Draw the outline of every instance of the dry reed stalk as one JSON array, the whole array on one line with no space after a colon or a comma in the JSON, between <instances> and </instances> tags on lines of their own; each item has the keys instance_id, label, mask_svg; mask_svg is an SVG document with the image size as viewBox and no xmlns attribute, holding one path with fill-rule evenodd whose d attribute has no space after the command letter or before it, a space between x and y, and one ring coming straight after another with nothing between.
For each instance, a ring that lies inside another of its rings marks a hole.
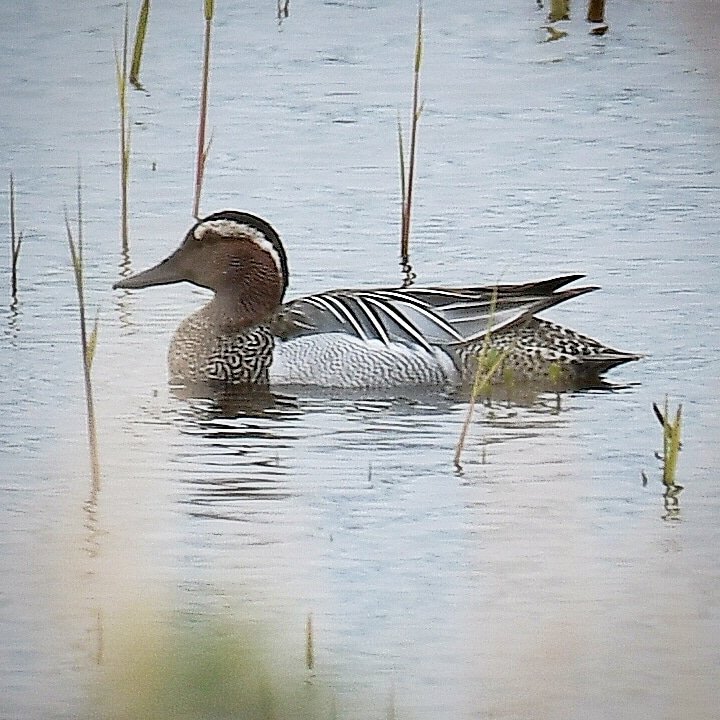
<instances>
[{"instance_id":1,"label":"dry reed stalk","mask_svg":"<svg viewBox=\"0 0 720 720\"><path fill-rule=\"evenodd\" d=\"M314 652L313 625L311 612L309 613L306 622L305 634L306 638L305 653L306 668L310 671L314 670L315 663Z\"/></svg>"},{"instance_id":2,"label":"dry reed stalk","mask_svg":"<svg viewBox=\"0 0 720 720\"><path fill-rule=\"evenodd\" d=\"M604 21L605 0L589 0L588 4L587 21L594 23L603 23Z\"/></svg>"},{"instance_id":3,"label":"dry reed stalk","mask_svg":"<svg viewBox=\"0 0 720 720\"><path fill-rule=\"evenodd\" d=\"M478 354L478 360L465 419L463 423L454 456L454 464L456 468L461 469L461 456L473 417L476 403L480 394L488 388L497 372L508 355L515 347L516 343L510 344L501 351L491 348L491 331L497 300L497 289L494 289L491 301L491 305L487 331L484 337L482 350Z\"/></svg>"},{"instance_id":4,"label":"dry reed stalk","mask_svg":"<svg viewBox=\"0 0 720 720\"><path fill-rule=\"evenodd\" d=\"M200 113L198 131L198 139L194 196L193 207L193 216L199 219L199 210L205 167L210 145L210 141L206 144L205 138L206 134L208 91L210 64L210 51L212 22L214 14L214 0L205 0L204 5L205 22L202 81L200 103Z\"/></svg>"},{"instance_id":5,"label":"dry reed stalk","mask_svg":"<svg viewBox=\"0 0 720 720\"><path fill-rule=\"evenodd\" d=\"M120 123L120 169L121 191L121 237L123 250L127 250L129 245L128 232L128 191L130 144L130 126L128 121L127 98L127 91L128 31L128 7L126 2L125 9L122 54L122 59L118 57L117 48L115 52L116 78L118 96Z\"/></svg>"},{"instance_id":6,"label":"dry reed stalk","mask_svg":"<svg viewBox=\"0 0 720 720\"><path fill-rule=\"evenodd\" d=\"M461 456L467 436L474 414L475 406L479 395L490 386L493 378L510 350L510 348L506 348L503 352L498 352L496 356L488 367L484 367L482 363L478 363L471 393L465 418L456 447L454 458L454 463L457 468L461 468Z\"/></svg>"},{"instance_id":7,"label":"dry reed stalk","mask_svg":"<svg viewBox=\"0 0 720 720\"><path fill-rule=\"evenodd\" d=\"M570 11L570 4L569 0L551 0L548 18L551 22L554 22L569 19Z\"/></svg>"},{"instance_id":8,"label":"dry reed stalk","mask_svg":"<svg viewBox=\"0 0 720 720\"><path fill-rule=\"evenodd\" d=\"M400 164L402 208L401 229L401 256L403 265L407 265L409 256L409 247L412 203L415 173L418 122L424 106L419 102L419 84L423 45L423 15L422 2L419 2L414 63L412 108L410 136L409 158L406 164L401 122L398 119L398 133Z\"/></svg>"},{"instance_id":9,"label":"dry reed stalk","mask_svg":"<svg viewBox=\"0 0 720 720\"><path fill-rule=\"evenodd\" d=\"M77 243L75 243L66 207L65 212L65 224L75 280L78 301L83 371L86 402L86 411L92 483L95 492L99 489L100 481L100 467L91 373L97 341L98 329L98 317L96 316L92 330L88 333L87 328L84 278L83 247L83 226L82 203L81 176L78 171L77 202Z\"/></svg>"},{"instance_id":10,"label":"dry reed stalk","mask_svg":"<svg viewBox=\"0 0 720 720\"><path fill-rule=\"evenodd\" d=\"M15 188L14 181L14 176L10 172L9 181L9 202L11 251L11 292L13 300L17 300L17 269L21 245L22 245L23 235L22 231L18 234L16 230Z\"/></svg>"}]
</instances>

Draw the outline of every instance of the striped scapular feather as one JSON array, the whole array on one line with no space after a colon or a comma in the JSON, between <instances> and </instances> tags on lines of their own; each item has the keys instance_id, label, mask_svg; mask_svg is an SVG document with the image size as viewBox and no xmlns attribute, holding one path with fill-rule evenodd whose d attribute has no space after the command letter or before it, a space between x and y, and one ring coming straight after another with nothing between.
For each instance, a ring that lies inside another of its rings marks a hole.
<instances>
[{"instance_id":1,"label":"striped scapular feather","mask_svg":"<svg viewBox=\"0 0 720 720\"><path fill-rule=\"evenodd\" d=\"M334 290L293 300L280 308L272 324L273 333L285 339L319 333L347 333L363 340L378 340L386 344L397 342L419 345L429 350L431 346L455 346L477 341L487 334L521 324L543 310L596 289L592 286L564 289L566 285L583 277L583 275L566 275L541 281L518 284L454 288L416 287L389 289Z\"/></svg>"}]
</instances>

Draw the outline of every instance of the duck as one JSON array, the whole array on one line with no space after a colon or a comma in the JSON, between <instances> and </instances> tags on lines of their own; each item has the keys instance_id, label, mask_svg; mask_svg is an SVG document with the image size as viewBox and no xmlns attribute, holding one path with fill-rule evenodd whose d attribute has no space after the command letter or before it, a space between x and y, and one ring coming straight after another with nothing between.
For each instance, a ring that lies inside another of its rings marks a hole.
<instances>
[{"instance_id":1,"label":"duck","mask_svg":"<svg viewBox=\"0 0 720 720\"><path fill-rule=\"evenodd\" d=\"M459 385L476 380L482 370L490 383L532 383L557 387L559 383L575 387L594 386L608 370L642 356L617 350L580 333L536 316L544 310L599 288L595 286L566 287L585 275L572 274L523 283L452 287L416 287L337 289L285 301L289 277L288 258L277 231L265 220L247 212L224 210L199 219L187 232L179 247L159 264L116 281L114 289L130 290L187 282L214 292L208 303L182 321L173 336L167 353L170 384L214 383L251 386L302 385L355 389L429 385Z\"/></svg>"}]
</instances>

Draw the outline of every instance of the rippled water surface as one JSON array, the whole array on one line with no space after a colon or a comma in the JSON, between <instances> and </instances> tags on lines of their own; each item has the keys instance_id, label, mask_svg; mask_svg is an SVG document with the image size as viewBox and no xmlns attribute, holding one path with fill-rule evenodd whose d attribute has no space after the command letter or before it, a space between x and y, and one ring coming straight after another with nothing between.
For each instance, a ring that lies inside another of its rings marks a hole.
<instances>
[{"instance_id":1,"label":"rippled water surface","mask_svg":"<svg viewBox=\"0 0 720 720\"><path fill-rule=\"evenodd\" d=\"M544 43L546 14L533 3L482 3L427 1L419 162L411 260L421 283L469 284L583 272L603 289L551 311L547 316L647 358L612 372L615 389L479 406L458 471L452 458L467 404L462 396L410 392L368 397L301 389L244 399L186 399L167 389L165 355L171 331L207 295L186 285L124 294L109 289L123 268L139 269L166 256L190 224L203 20L200 3L153 3L143 66L144 91L129 94L132 129L130 253L124 257L119 239L118 146L113 44L121 41L123 7L117 3L0 3L0 168L16 182L18 226L24 231L18 301L10 305L10 271L2 269L0 445L0 718L76 718L84 714L98 666L113 663L115 627L133 635L133 617L173 613L256 622L287 664L330 693L337 717L464 718L715 718L720 684L720 488L718 483L720 132L714 4L608 3L610 32L591 37L579 6L560 41ZM274 2L217 3L209 116L213 133L202 210L243 209L269 218L283 238L292 264L290 296L332 287L399 283L396 119L409 108L415 13L412 1L324 2L290 3L290 16L278 24ZM94 491L89 478L76 302L64 231L63 206L73 215L78 160L82 164L88 304L99 312L100 335L94 370L103 481ZM686 419L678 480L685 488L676 507L666 507L655 453L662 441L650 404L682 402ZM305 671L307 617L312 616L314 669ZM7 212L2 212L0 235L8 237Z\"/></svg>"}]
</instances>

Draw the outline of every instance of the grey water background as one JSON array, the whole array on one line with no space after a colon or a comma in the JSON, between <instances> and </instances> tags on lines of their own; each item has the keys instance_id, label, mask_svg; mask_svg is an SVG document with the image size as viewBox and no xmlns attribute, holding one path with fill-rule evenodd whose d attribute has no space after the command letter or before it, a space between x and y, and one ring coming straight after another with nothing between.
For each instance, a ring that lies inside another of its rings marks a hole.
<instances>
[{"instance_id":1,"label":"grey water background","mask_svg":"<svg viewBox=\"0 0 720 720\"><path fill-rule=\"evenodd\" d=\"M402 718L716 717L720 674L720 490L718 485L720 129L716 8L712 3L608 3L609 34L593 38L577 6L562 41L544 43L545 12L531 3L427 2L412 265L422 284L461 284L538 278L581 271L602 288L546 315L646 359L613 372L616 391L541 397L528 406L498 402L479 408L459 472L451 461L466 407L463 397L405 392L389 397L345 397L309 390L251 409L175 397L166 388L165 354L171 331L207 294L184 285L129 294L109 289L124 268L141 269L173 250L190 223L202 38L202 3L153 3L143 67L144 92L129 93L132 128L130 255L123 256L119 236L118 145L113 43L120 43L123 9L120 3L0 3L0 168L16 175L18 224L24 231L18 304L11 306L7 264L2 266L0 445L0 718L72 718L81 716L102 643L134 613L177 609L198 616L251 617L282 645L286 662L302 666L306 617L313 614L316 681L332 688L341 717L384 717L390 703ZM280 231L291 261L291 296L332 287L398 284L399 213L396 124L408 116L415 23L414 2L291 2L289 18L278 24L274 2L217 3L209 116L213 137L201 209L241 208L264 216ZM99 311L100 335L94 373L103 476L99 493L90 492L76 304L64 230L63 205L73 214L78 160L82 166L88 303ZM686 422L678 479L685 486L677 508L665 508L655 453L662 441L650 404L667 395L684 406ZM7 213L1 213L0 236L8 237Z\"/></svg>"}]
</instances>

